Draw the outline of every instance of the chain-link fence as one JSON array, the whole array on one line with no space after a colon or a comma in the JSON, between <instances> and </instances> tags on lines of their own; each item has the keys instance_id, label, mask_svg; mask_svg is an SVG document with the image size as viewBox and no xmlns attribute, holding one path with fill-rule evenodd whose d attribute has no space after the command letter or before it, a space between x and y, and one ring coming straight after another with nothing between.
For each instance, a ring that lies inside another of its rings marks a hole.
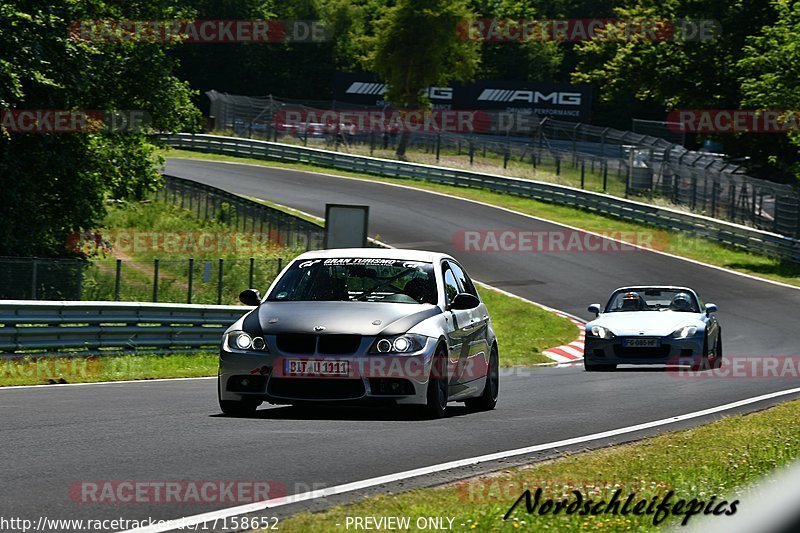
<instances>
[{"instance_id":1,"label":"chain-link fence","mask_svg":"<svg viewBox=\"0 0 800 533\"><path fill-rule=\"evenodd\" d=\"M235 304L240 291L249 287L265 290L287 262L284 258L156 259L151 261L112 259L80 260L76 259L0 258L0 299L11 299L178 302L205 304Z\"/></svg>"},{"instance_id":2,"label":"chain-link fence","mask_svg":"<svg viewBox=\"0 0 800 533\"><path fill-rule=\"evenodd\" d=\"M297 250L316 250L322 248L324 240L324 229L317 224L249 199L241 197L218 188L181 178L164 175L164 187L157 193L156 198L189 210L199 219L204 220L214 219L229 226L232 230L247 231L268 236L271 245L277 248L289 248Z\"/></svg>"},{"instance_id":3,"label":"chain-link fence","mask_svg":"<svg viewBox=\"0 0 800 533\"><path fill-rule=\"evenodd\" d=\"M695 213L743 224L793 237L800 236L800 194L793 186L747 177L743 168L715 154L688 150L676 142L645 133L625 131L547 118L540 120L534 118L524 137L514 132L473 134L418 131L409 135L407 159L416 162L464 168L563 184L664 205L674 205ZM336 124L334 129L310 122L288 130L280 123L290 110L305 116L315 110L319 115L329 110L379 109L349 105L340 102L296 101L269 96L260 98L231 95L210 91L213 130L245 137L299 144L333 150L391 158L400 137L396 132L355 129L346 124ZM661 130L650 128L654 134Z\"/></svg>"},{"instance_id":4,"label":"chain-link fence","mask_svg":"<svg viewBox=\"0 0 800 533\"><path fill-rule=\"evenodd\" d=\"M282 211L210 186L172 176L165 176L163 188L157 192L156 198L188 210L201 220L214 220L223 224L231 230L212 243L212 249L226 257L209 257L209 253L199 253L197 258L184 253L181 259L162 244L152 253L153 240L146 240L146 253L126 253L132 250L117 250L111 245L105 255L121 252L124 258L107 259L100 256L84 259L0 258L0 299L184 302L202 304L235 304L240 290L250 287L266 290L288 259L279 256L283 251L289 259L301 251L321 249L324 241L324 229L318 225ZM271 251L269 257L248 257L236 249L235 238L258 236L260 245ZM136 239L140 236L147 238L154 234L144 229L140 232L125 232L131 248L137 248Z\"/></svg>"}]
</instances>

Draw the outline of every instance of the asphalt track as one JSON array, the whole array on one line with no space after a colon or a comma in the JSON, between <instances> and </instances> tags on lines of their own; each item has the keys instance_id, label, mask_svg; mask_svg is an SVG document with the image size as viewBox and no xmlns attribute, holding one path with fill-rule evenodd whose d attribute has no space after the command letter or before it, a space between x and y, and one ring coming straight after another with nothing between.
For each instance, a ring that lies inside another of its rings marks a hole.
<instances>
[{"instance_id":1,"label":"asphalt track","mask_svg":"<svg viewBox=\"0 0 800 533\"><path fill-rule=\"evenodd\" d=\"M79 504L70 497L70 487L83 480L270 480L294 493L485 454L584 435L680 415L799 385L797 378L686 378L653 367L592 374L573 368L541 368L503 376L498 409L489 413L469 414L457 407L454 416L442 421L419 421L400 412L351 409L310 412L281 407L261 409L253 420L219 417L213 380L201 380L1 390L0 458L0 516L66 518L175 518L233 506L237 503L201 504ZM237 193L266 199L322 216L326 202L370 205L370 232L392 246L434 249L455 254L475 278L547 305L587 318L586 304L603 300L612 289L625 284L669 283L690 285L719 307L727 357L800 354L800 343L796 340L800 291L648 252L544 253L465 253L458 251L452 236L462 229L516 229L562 231L560 226L474 203L385 184L260 167L195 161L169 160L167 172ZM472 472L499 467L495 463L478 468L405 483L405 487L464 476ZM591 444L597 446L659 432L650 430ZM667 427L675 429L709 421L707 417ZM780 400L753 404L737 411L758 409ZM521 456L502 465L531 459ZM313 508L317 503L297 507Z\"/></svg>"}]
</instances>

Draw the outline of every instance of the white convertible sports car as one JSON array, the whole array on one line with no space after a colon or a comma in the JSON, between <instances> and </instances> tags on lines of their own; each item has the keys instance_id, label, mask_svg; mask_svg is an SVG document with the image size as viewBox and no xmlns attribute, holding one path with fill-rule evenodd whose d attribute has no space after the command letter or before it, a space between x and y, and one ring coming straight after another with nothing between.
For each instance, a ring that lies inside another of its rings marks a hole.
<instances>
[{"instance_id":1,"label":"white convertible sports car","mask_svg":"<svg viewBox=\"0 0 800 533\"><path fill-rule=\"evenodd\" d=\"M694 290L686 287L664 286L637 286L620 288L613 292L605 307L601 309L600 304L592 304L587 308L598 317L586 325L584 364L586 371L612 370L619 364L690 364L694 369L715 368L721 366L723 353L721 328L714 314L718 307L710 302L704 305Z\"/></svg>"},{"instance_id":2,"label":"white convertible sports car","mask_svg":"<svg viewBox=\"0 0 800 533\"><path fill-rule=\"evenodd\" d=\"M221 411L232 416L251 414L262 401L278 404L306 404L318 402L367 401L425 406L431 417L445 417L449 401L462 401L473 410L493 410L498 396L498 346L488 312L464 268L449 255L423 251L370 249L338 249L304 253L291 262L271 285L264 299L252 288L239 295L244 304L257 306L226 330L221 347L218 389Z\"/></svg>"}]
</instances>

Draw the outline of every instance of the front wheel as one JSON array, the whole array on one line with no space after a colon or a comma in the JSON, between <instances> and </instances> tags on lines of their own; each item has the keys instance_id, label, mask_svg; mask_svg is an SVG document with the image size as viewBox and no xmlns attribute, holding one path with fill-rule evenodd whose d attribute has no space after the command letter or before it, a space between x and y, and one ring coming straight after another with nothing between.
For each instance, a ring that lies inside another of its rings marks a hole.
<instances>
[{"instance_id":1,"label":"front wheel","mask_svg":"<svg viewBox=\"0 0 800 533\"><path fill-rule=\"evenodd\" d=\"M699 361L692 364L690 369L693 371L704 371L713 369L713 360L710 356L709 349L709 341L707 331L704 340L702 354Z\"/></svg>"},{"instance_id":2,"label":"front wheel","mask_svg":"<svg viewBox=\"0 0 800 533\"><path fill-rule=\"evenodd\" d=\"M499 387L499 357L496 349L493 349L489 359L489 365L487 371L485 387L481 396L476 398L467 399L465 402L467 408L474 411L486 411L493 410L497 403Z\"/></svg>"},{"instance_id":3,"label":"front wheel","mask_svg":"<svg viewBox=\"0 0 800 533\"><path fill-rule=\"evenodd\" d=\"M435 419L444 418L447 414L448 392L447 357L446 351L442 348L439 348L433 360L427 388L427 400L425 408L425 412L428 418Z\"/></svg>"},{"instance_id":4,"label":"front wheel","mask_svg":"<svg viewBox=\"0 0 800 533\"><path fill-rule=\"evenodd\" d=\"M246 400L237 401L233 400L220 400L219 403L221 411L227 416L236 417L245 417L252 416L261 402L260 401Z\"/></svg>"},{"instance_id":5,"label":"front wheel","mask_svg":"<svg viewBox=\"0 0 800 533\"><path fill-rule=\"evenodd\" d=\"M718 334L717 341L715 346L714 355L712 362L712 368L718 369L722 367L723 361L723 348L721 330Z\"/></svg>"},{"instance_id":6,"label":"front wheel","mask_svg":"<svg viewBox=\"0 0 800 533\"><path fill-rule=\"evenodd\" d=\"M590 372L612 371L616 369L617 364L604 364L592 363L584 359L584 367L585 371Z\"/></svg>"}]
</instances>

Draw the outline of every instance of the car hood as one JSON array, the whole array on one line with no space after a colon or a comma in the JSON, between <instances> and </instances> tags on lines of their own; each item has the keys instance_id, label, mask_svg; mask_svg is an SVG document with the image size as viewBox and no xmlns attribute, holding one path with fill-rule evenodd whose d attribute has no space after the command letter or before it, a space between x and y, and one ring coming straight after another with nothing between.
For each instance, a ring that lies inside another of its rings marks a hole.
<instances>
[{"instance_id":1,"label":"car hood","mask_svg":"<svg viewBox=\"0 0 800 533\"><path fill-rule=\"evenodd\" d=\"M602 314L596 319L588 324L589 327L597 325L609 328L616 336L629 335L657 335L662 336L669 335L677 329L687 325L702 326L701 315L694 313L667 311L639 311L637 312L614 312Z\"/></svg>"},{"instance_id":2,"label":"car hood","mask_svg":"<svg viewBox=\"0 0 800 533\"><path fill-rule=\"evenodd\" d=\"M244 326L248 329L257 324L263 334L296 333L351 334L370 335L396 335L404 333L421 321L441 313L441 309L437 306L426 304L419 305L398 303L356 302L264 302L246 318ZM318 327L325 327L317 331Z\"/></svg>"}]
</instances>

